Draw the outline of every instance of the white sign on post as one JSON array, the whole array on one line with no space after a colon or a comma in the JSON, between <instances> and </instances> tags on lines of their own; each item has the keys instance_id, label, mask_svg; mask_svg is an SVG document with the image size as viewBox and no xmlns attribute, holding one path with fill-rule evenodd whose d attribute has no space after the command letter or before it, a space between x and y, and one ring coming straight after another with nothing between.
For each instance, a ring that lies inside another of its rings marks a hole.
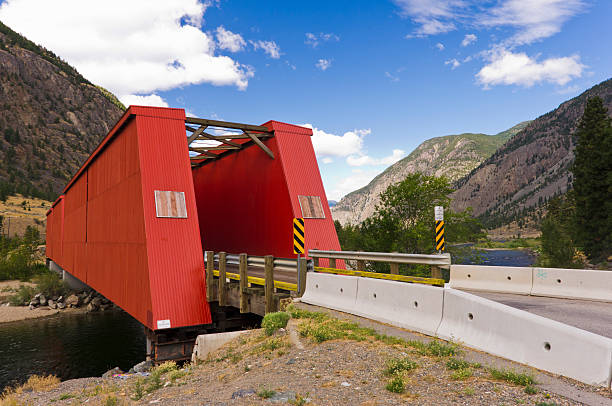
<instances>
[{"instance_id":1,"label":"white sign on post","mask_svg":"<svg viewBox=\"0 0 612 406\"><path fill-rule=\"evenodd\" d=\"M441 206L435 206L435 221L442 221L444 217L444 208Z\"/></svg>"}]
</instances>

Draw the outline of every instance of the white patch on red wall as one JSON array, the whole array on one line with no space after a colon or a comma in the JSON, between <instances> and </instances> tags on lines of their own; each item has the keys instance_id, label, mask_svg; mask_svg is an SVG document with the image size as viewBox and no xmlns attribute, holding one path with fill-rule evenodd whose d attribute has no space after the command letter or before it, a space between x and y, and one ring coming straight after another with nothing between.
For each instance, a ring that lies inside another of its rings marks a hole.
<instances>
[{"instance_id":1,"label":"white patch on red wall","mask_svg":"<svg viewBox=\"0 0 612 406\"><path fill-rule=\"evenodd\" d=\"M156 215L160 218L187 218L187 213L186 209L185 196L184 192L166 191L159 191L154 191L155 195Z\"/></svg>"}]
</instances>

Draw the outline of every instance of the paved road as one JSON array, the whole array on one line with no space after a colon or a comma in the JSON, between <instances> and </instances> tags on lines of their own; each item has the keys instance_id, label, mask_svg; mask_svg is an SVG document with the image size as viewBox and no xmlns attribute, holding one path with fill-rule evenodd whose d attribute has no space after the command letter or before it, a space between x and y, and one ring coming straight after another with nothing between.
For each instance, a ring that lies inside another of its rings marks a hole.
<instances>
[{"instance_id":1,"label":"paved road","mask_svg":"<svg viewBox=\"0 0 612 406\"><path fill-rule=\"evenodd\" d=\"M612 338L612 303L599 302L582 300L576 300L542 297L510 294L504 293L492 293L486 292L466 291L472 294L476 295L522 310L545 317L592 332L607 337Z\"/></svg>"}]
</instances>

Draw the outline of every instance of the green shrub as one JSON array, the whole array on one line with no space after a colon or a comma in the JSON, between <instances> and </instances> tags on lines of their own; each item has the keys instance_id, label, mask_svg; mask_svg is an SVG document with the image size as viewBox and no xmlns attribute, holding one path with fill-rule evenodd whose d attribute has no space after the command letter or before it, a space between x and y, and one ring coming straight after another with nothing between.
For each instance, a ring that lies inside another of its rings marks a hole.
<instances>
[{"instance_id":1,"label":"green shrub","mask_svg":"<svg viewBox=\"0 0 612 406\"><path fill-rule=\"evenodd\" d=\"M263 387L257 392L257 396L258 396L263 399L268 399L275 395L276 393L276 391L267 389L264 387Z\"/></svg>"},{"instance_id":2,"label":"green shrub","mask_svg":"<svg viewBox=\"0 0 612 406\"><path fill-rule=\"evenodd\" d=\"M63 296L67 294L71 291L66 284L59 276L56 272L48 271L37 276L34 280L37 285L38 291L47 297Z\"/></svg>"},{"instance_id":3,"label":"green shrub","mask_svg":"<svg viewBox=\"0 0 612 406\"><path fill-rule=\"evenodd\" d=\"M26 305L29 303L36 293L36 289L30 286L24 285L20 285L17 291L17 293L9 298L9 301L12 306L21 306Z\"/></svg>"},{"instance_id":4,"label":"green shrub","mask_svg":"<svg viewBox=\"0 0 612 406\"><path fill-rule=\"evenodd\" d=\"M385 369L383 373L388 376L392 376L406 371L410 371L418 367L417 363L407 358L401 359L391 359L387 361Z\"/></svg>"},{"instance_id":5,"label":"green shrub","mask_svg":"<svg viewBox=\"0 0 612 406\"><path fill-rule=\"evenodd\" d=\"M396 393L403 393L405 389L405 384L403 378L400 376L396 376L391 380L390 380L386 386L386 389L391 392Z\"/></svg>"},{"instance_id":6,"label":"green shrub","mask_svg":"<svg viewBox=\"0 0 612 406\"><path fill-rule=\"evenodd\" d=\"M281 328L285 328L290 318L290 314L286 312L275 312L266 314L263 319L261 325L267 335L271 335L275 332Z\"/></svg>"},{"instance_id":7,"label":"green shrub","mask_svg":"<svg viewBox=\"0 0 612 406\"><path fill-rule=\"evenodd\" d=\"M502 380L513 383L517 385L524 386L532 385L537 383L532 375L524 373L518 373L514 371L510 370L499 369L491 368L489 371L491 375L495 379Z\"/></svg>"}]
</instances>

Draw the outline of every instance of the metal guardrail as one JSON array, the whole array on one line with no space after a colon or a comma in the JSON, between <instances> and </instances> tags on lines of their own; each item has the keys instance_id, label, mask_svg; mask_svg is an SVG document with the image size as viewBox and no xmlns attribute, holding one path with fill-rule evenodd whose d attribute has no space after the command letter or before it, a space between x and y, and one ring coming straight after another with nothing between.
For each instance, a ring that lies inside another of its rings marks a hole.
<instances>
[{"instance_id":1,"label":"metal guardrail","mask_svg":"<svg viewBox=\"0 0 612 406\"><path fill-rule=\"evenodd\" d=\"M423 254L384 253L374 252L348 251L335 251L313 250L309 250L307 255L313 258L324 258L346 260L363 261L382 262L400 264L420 264L438 266L448 266L452 263L450 254L435 254L431 255Z\"/></svg>"},{"instance_id":2,"label":"metal guardrail","mask_svg":"<svg viewBox=\"0 0 612 406\"><path fill-rule=\"evenodd\" d=\"M284 271L297 272L298 265L298 261L294 259L274 258L273 267L274 271ZM265 268L265 257L257 256L247 256L247 265L253 267ZM239 265L239 254L226 254L226 264L233 265ZM215 262L218 263L219 258L219 254L215 254L214 257Z\"/></svg>"}]
</instances>

